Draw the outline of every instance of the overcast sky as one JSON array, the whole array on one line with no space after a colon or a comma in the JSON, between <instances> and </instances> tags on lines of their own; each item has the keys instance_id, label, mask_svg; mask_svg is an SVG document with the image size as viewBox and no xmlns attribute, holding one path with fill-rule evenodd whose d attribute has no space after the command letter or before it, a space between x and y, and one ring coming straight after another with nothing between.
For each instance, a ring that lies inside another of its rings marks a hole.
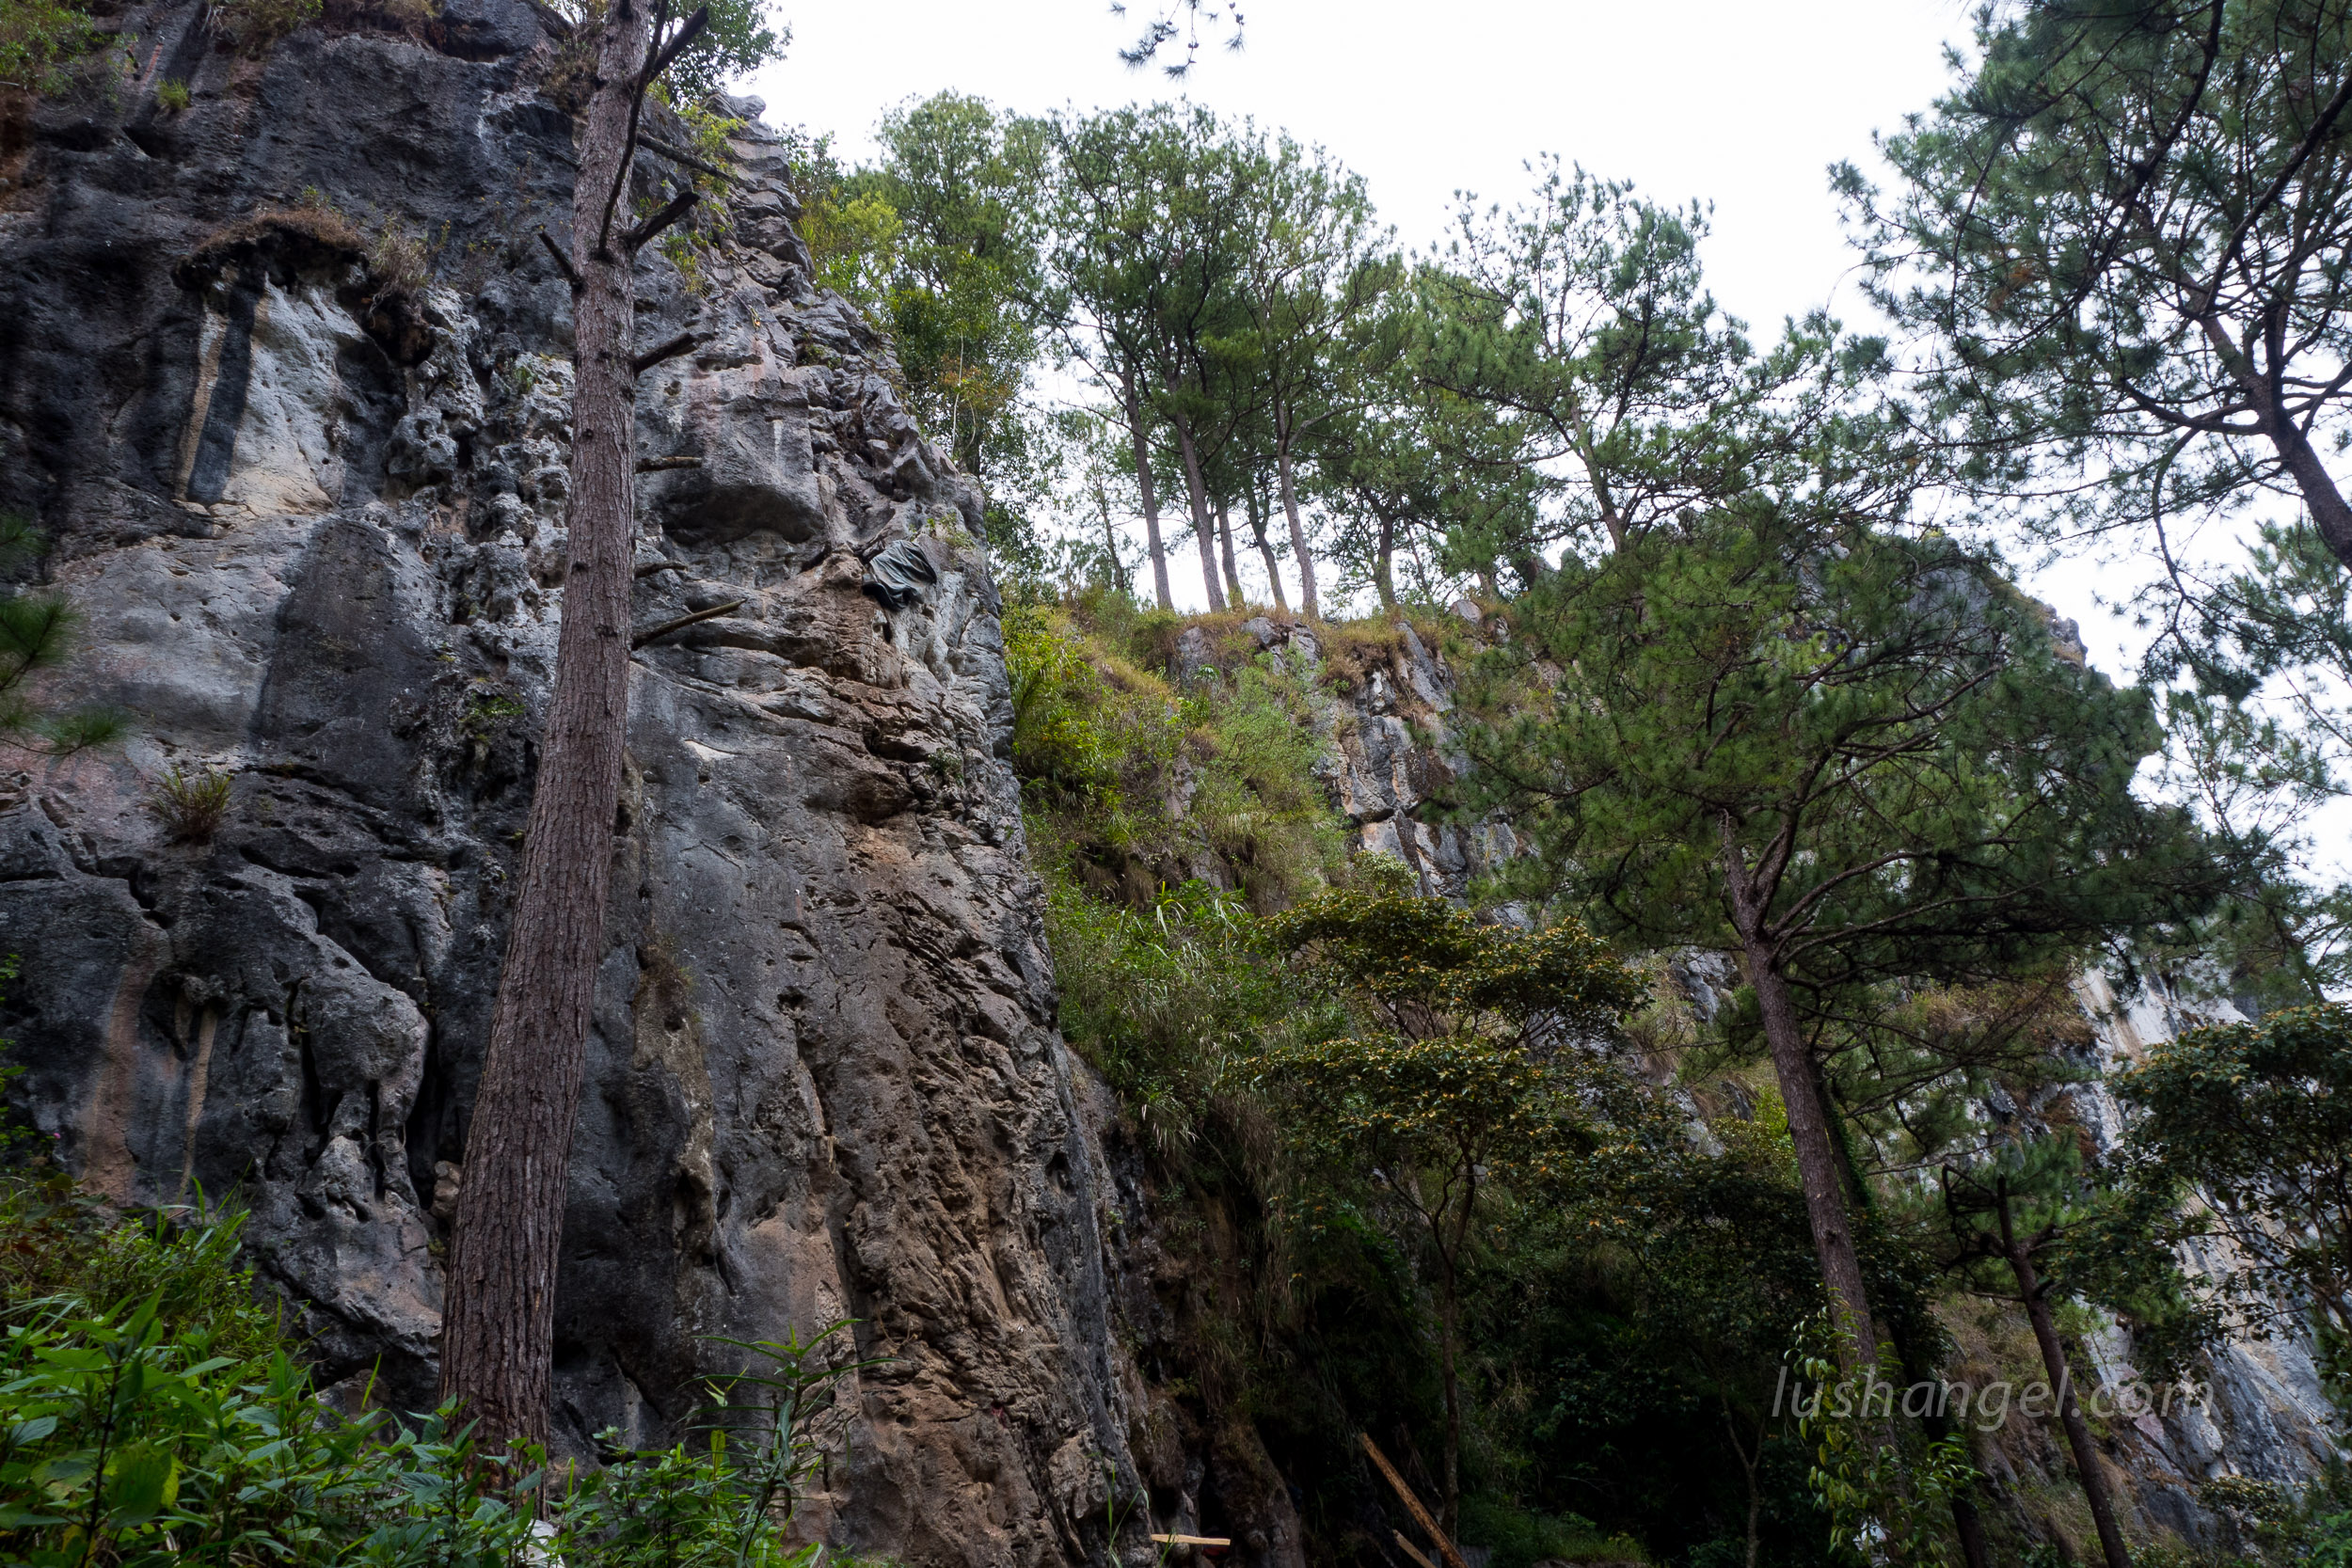
<instances>
[{"instance_id":1,"label":"overcast sky","mask_svg":"<svg viewBox=\"0 0 2352 1568\"><path fill-rule=\"evenodd\" d=\"M1968 7L1960 0L1693 0L1680 6L1479 0L1409 6L1384 0L1262 0L1245 5L1247 45L1239 55L1208 48L1187 83L1123 68L1116 55L1139 31L1141 4L1121 19L1099 0L896 0L896 4L794 8L785 0L794 37L787 59L752 79L772 122L833 134L845 159L870 157L872 124L889 106L951 87L1019 111L1099 107L1180 93L1325 146L1366 177L1374 200L1408 247L1440 239L1458 189L1506 202L1529 188L1524 161L1549 151L1661 199L1712 202L1714 231L1703 253L1716 297L1768 339L1783 317L1826 303L1858 326L1865 324L1826 169L1842 157L1872 166L1872 133L1893 130L1947 86L1944 46L1968 41ZM2099 571L2078 564L2032 574L2032 587L2079 621L2101 666L2124 674L2133 635L2093 605Z\"/></svg>"}]
</instances>

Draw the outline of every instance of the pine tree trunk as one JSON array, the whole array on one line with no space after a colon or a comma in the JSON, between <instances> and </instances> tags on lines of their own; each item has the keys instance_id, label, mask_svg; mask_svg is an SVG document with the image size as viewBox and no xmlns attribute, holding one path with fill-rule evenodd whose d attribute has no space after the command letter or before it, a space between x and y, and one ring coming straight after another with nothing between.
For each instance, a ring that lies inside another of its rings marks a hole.
<instances>
[{"instance_id":1,"label":"pine tree trunk","mask_svg":"<svg viewBox=\"0 0 2352 1568\"><path fill-rule=\"evenodd\" d=\"M1385 514L1378 518L1377 542L1375 562L1375 588L1384 610L1393 611L1396 606L1392 569L1394 547L1393 524Z\"/></svg>"},{"instance_id":2,"label":"pine tree trunk","mask_svg":"<svg viewBox=\"0 0 2352 1568\"><path fill-rule=\"evenodd\" d=\"M1218 575L1215 541L1215 522L1209 511L1201 467L1187 420L1178 413L1171 420L1179 443L1209 607L1212 611L1224 611L1228 607Z\"/></svg>"},{"instance_id":3,"label":"pine tree trunk","mask_svg":"<svg viewBox=\"0 0 2352 1568\"><path fill-rule=\"evenodd\" d=\"M1120 379L1144 520L1157 606L1164 610L1173 610L1168 570L1160 529L1158 504L1150 458L1148 434L1132 370L1121 368Z\"/></svg>"},{"instance_id":4,"label":"pine tree trunk","mask_svg":"<svg viewBox=\"0 0 2352 1568\"><path fill-rule=\"evenodd\" d=\"M1266 535L1266 508L1261 494L1253 486L1248 496L1248 520L1256 547L1267 573L1272 595L1277 610L1287 611L1288 604L1278 568L1277 560Z\"/></svg>"},{"instance_id":5,"label":"pine tree trunk","mask_svg":"<svg viewBox=\"0 0 2352 1568\"><path fill-rule=\"evenodd\" d=\"M1848 1350L1857 1366L1868 1367L1875 1357L1877 1341L1837 1160L1791 993L1765 932L1764 912L1728 816L1723 821L1724 873L1767 1042L1784 1101L1818 1259L1851 1343Z\"/></svg>"},{"instance_id":6,"label":"pine tree trunk","mask_svg":"<svg viewBox=\"0 0 2352 1568\"><path fill-rule=\"evenodd\" d=\"M1281 498L1295 556L1301 577L1301 611L1309 620L1319 619L1318 598L1312 558L1307 544L1297 501L1290 452L1286 442L1278 450L1278 469Z\"/></svg>"},{"instance_id":7,"label":"pine tree trunk","mask_svg":"<svg viewBox=\"0 0 2352 1568\"><path fill-rule=\"evenodd\" d=\"M1775 970L1770 951L1752 944L1746 951L1751 982L1756 991L1763 1028L1785 1104L1818 1259L1852 1342L1850 1353L1866 1367L1875 1355L1877 1340L1847 1203L1841 1187L1825 1117L1815 1088L1811 1063L1786 979Z\"/></svg>"},{"instance_id":8,"label":"pine tree trunk","mask_svg":"<svg viewBox=\"0 0 2352 1568\"><path fill-rule=\"evenodd\" d=\"M625 155L631 88L646 59L650 33L644 7L622 0L604 18L576 189L572 255L580 278L574 305L575 363L567 567L553 690L485 1065L465 1140L463 1172L449 1264L441 1351L441 1395L458 1402L486 1454L548 1440L555 1285L571 1146L598 959L601 956L626 732L633 514L634 335L631 260L617 237L599 246L606 202Z\"/></svg>"},{"instance_id":9,"label":"pine tree trunk","mask_svg":"<svg viewBox=\"0 0 2352 1568\"><path fill-rule=\"evenodd\" d=\"M1228 501L1220 499L1215 505L1215 514L1218 531L1221 564L1229 599L1236 609L1247 605L1247 598L1239 579Z\"/></svg>"},{"instance_id":10,"label":"pine tree trunk","mask_svg":"<svg viewBox=\"0 0 2352 1568\"><path fill-rule=\"evenodd\" d=\"M2130 1558L2119 1528L2104 1471L2098 1466L2096 1452L2073 1388L2070 1370L2042 1288L2027 1249L2015 1239L2007 1188L2000 1192L1999 1215L2003 1251L2010 1264L2054 1391L2058 1393L2061 1423L2077 1466L2080 1481L2093 1517L2106 1568L2130 1568Z\"/></svg>"}]
</instances>

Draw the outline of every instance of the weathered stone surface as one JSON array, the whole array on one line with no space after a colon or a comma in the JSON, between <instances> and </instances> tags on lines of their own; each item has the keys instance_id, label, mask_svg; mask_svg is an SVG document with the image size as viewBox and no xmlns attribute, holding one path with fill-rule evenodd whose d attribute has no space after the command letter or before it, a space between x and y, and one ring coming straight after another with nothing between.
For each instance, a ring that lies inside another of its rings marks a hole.
<instances>
[{"instance_id":1,"label":"weathered stone surface","mask_svg":"<svg viewBox=\"0 0 2352 1568\"><path fill-rule=\"evenodd\" d=\"M52 694L114 700L135 715L127 746L43 764L0 797L0 948L23 962L1 1020L19 1043L24 1103L72 1168L125 1202L237 1194L262 1269L299 1307L331 1381L381 1369L377 1398L412 1407L430 1401L444 1245L548 691L563 579L569 295L532 232L567 229L570 125L534 86L548 55L531 9L508 0L451 0L431 49L403 37L301 31L259 63L214 49L192 2L124 12L146 71L116 91L11 108L0 212L0 505L37 514L57 541L45 571L87 616L84 649ZM702 459L643 483L639 625L743 601L638 654L612 910L573 1159L558 1308L558 1432L577 1451L603 1426L651 1438L689 1413L694 1374L735 1360L702 1336L772 1338L855 1317L857 1431L811 1526L840 1543L924 1563L1067 1563L1100 1555L1106 1486L1137 1484L1128 1439L1147 1395L1116 1341L1106 1117L1053 1029L1053 988L1008 757L1010 708L977 492L920 436L890 387L888 350L843 302L810 291L777 141L756 129L739 136L741 231L708 240L702 293L650 251L641 272L641 341L705 336L642 381L642 453ZM169 769L232 780L218 829L182 841L154 810ZM1296 1521L1270 1466L1248 1480L1252 1565L1297 1562ZM389 297L363 249L389 224L435 247L433 286ZM892 546L906 593L867 594L868 562ZM189 80L194 105L166 117L151 103L160 76ZM361 249L312 220L322 205L344 214ZM644 159L637 196L673 172ZM224 233L257 213L312 210Z\"/></svg>"}]
</instances>

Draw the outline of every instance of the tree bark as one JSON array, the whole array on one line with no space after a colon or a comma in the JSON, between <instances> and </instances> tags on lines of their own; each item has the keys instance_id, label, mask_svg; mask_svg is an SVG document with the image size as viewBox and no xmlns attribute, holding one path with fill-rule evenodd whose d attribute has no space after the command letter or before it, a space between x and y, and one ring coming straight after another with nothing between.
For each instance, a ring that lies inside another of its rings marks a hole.
<instances>
[{"instance_id":1,"label":"tree bark","mask_svg":"<svg viewBox=\"0 0 2352 1568\"><path fill-rule=\"evenodd\" d=\"M1188 421L1180 414L1172 414L1171 421L1178 439L1210 610L1222 611L1228 608L1218 575L1215 543L1215 522L1209 511L1201 467Z\"/></svg>"},{"instance_id":2,"label":"tree bark","mask_svg":"<svg viewBox=\"0 0 2352 1568\"><path fill-rule=\"evenodd\" d=\"M1728 1401L1718 1392L1729 1441L1742 1467L1747 1497L1744 1562L1745 1568L1757 1568L1760 1542L1760 1518L1763 1498L1756 1477L1764 1444L1764 1433L1759 1429L1756 1452L1752 1455L1741 1443Z\"/></svg>"},{"instance_id":3,"label":"tree bark","mask_svg":"<svg viewBox=\"0 0 2352 1568\"><path fill-rule=\"evenodd\" d=\"M1812 1059L1797 1019L1794 1002L1765 928L1765 912L1727 816L1722 823L1724 878L1787 1114L1818 1260L1851 1342L1848 1353L1866 1368L1875 1359L1877 1340L1836 1157L1815 1081Z\"/></svg>"},{"instance_id":4,"label":"tree bark","mask_svg":"<svg viewBox=\"0 0 2352 1568\"><path fill-rule=\"evenodd\" d=\"M1157 498L1152 471L1147 428L1132 369L1121 366L1120 380L1147 536L1147 543L1158 609L1168 611L1173 609L1168 572L1160 529Z\"/></svg>"},{"instance_id":5,"label":"tree bark","mask_svg":"<svg viewBox=\"0 0 2352 1568\"><path fill-rule=\"evenodd\" d=\"M1392 611L1396 606L1392 569L1394 547L1393 524L1384 513L1377 519L1378 531L1375 565L1375 587L1384 610Z\"/></svg>"},{"instance_id":6,"label":"tree bark","mask_svg":"<svg viewBox=\"0 0 2352 1568\"><path fill-rule=\"evenodd\" d=\"M555 1283L571 1146L606 911L626 736L633 515L633 260L617 231L600 243L608 195L623 173L632 89L646 62L650 32L644 6L621 0L604 17L575 194L572 259L580 278L574 304L575 362L567 568L553 691L485 1065L468 1132L450 1260L441 1351L441 1395L458 1402L487 1454L548 1441Z\"/></svg>"},{"instance_id":7,"label":"tree bark","mask_svg":"<svg viewBox=\"0 0 2352 1568\"><path fill-rule=\"evenodd\" d=\"M2008 1191L2005 1183L1998 1192L1998 1214L2003 1252L2010 1267L2053 1388L2057 1391L2061 1423L2077 1465L2081 1484L2093 1517L2106 1568L2130 1568L2130 1557L2117 1522L2106 1479L2072 1386L2071 1371L2029 1251L2015 1236Z\"/></svg>"},{"instance_id":8,"label":"tree bark","mask_svg":"<svg viewBox=\"0 0 2352 1568\"><path fill-rule=\"evenodd\" d=\"M1221 564L1229 599L1235 608L1245 607L1248 601L1238 575L1232 531L1231 527L1229 502L1222 499L1216 502L1214 510L1218 531Z\"/></svg>"},{"instance_id":9,"label":"tree bark","mask_svg":"<svg viewBox=\"0 0 2352 1568\"><path fill-rule=\"evenodd\" d=\"M1266 509L1259 491L1253 486L1248 494L1248 517L1256 547L1265 567L1275 606L1279 610L1287 611L1288 606L1276 558L1266 535Z\"/></svg>"},{"instance_id":10,"label":"tree bark","mask_svg":"<svg viewBox=\"0 0 2352 1568\"><path fill-rule=\"evenodd\" d=\"M1295 556L1301 578L1301 611L1309 620L1319 619L1318 594L1311 554L1309 550L1297 502L1290 451L1286 441L1278 450L1278 471L1280 494Z\"/></svg>"},{"instance_id":11,"label":"tree bark","mask_svg":"<svg viewBox=\"0 0 2352 1568\"><path fill-rule=\"evenodd\" d=\"M1458 1532L1458 1459L1462 1427L1457 1367L1458 1308L1450 1259L1441 1265L1446 1275L1440 1302L1442 1320L1441 1371L1445 1409L1445 1432L1440 1523L1447 1539L1453 1540Z\"/></svg>"}]
</instances>

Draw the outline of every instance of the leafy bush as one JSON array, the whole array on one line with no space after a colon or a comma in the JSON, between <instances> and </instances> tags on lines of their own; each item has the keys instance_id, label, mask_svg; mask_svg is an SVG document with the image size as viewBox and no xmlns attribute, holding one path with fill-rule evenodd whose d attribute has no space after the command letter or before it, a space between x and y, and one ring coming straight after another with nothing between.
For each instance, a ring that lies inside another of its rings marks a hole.
<instances>
[{"instance_id":1,"label":"leafy bush","mask_svg":"<svg viewBox=\"0 0 2352 1568\"><path fill-rule=\"evenodd\" d=\"M831 1328L809 1341L727 1342L771 1369L710 1380L711 1419L691 1442L626 1452L605 1433L608 1465L548 1474L528 1454L512 1497L541 1497L537 1513L490 1488L506 1470L477 1452L447 1410L401 1421L379 1410L346 1420L321 1401L275 1313L258 1303L249 1274L236 1267L237 1218L189 1213L129 1220L78 1196L59 1179L17 1173L0 1184L0 1259L8 1304L0 1312L0 1559L39 1568L334 1562L470 1568L560 1560L576 1568L801 1568L817 1550L785 1544L797 1496L822 1460L834 1383L855 1366L825 1366Z\"/></svg>"},{"instance_id":2,"label":"leafy bush","mask_svg":"<svg viewBox=\"0 0 2352 1568\"><path fill-rule=\"evenodd\" d=\"M1297 998L1282 974L1264 960L1258 942L1257 922L1233 895L1194 880L1161 895L1149 911L1103 903L1057 873L1048 877L1047 933L1062 991L1061 1024L1066 1035L1116 1088L1149 1136L1165 1151L1192 1139L1211 1099L1224 1090L1228 1066L1256 1053L1262 1034L1295 1014Z\"/></svg>"},{"instance_id":3,"label":"leafy bush","mask_svg":"<svg viewBox=\"0 0 2352 1568\"><path fill-rule=\"evenodd\" d=\"M61 74L60 68L91 48L96 39L91 18L83 8L61 0L10 0L0 10L0 85L42 92L55 89Z\"/></svg>"},{"instance_id":4,"label":"leafy bush","mask_svg":"<svg viewBox=\"0 0 2352 1568\"><path fill-rule=\"evenodd\" d=\"M1569 1563L1646 1564L1652 1560L1639 1544L1622 1534L1610 1535L1585 1518L1573 1514L1554 1516L1509 1507L1488 1498L1473 1497L1463 1501L1460 1538L1485 1546L1492 1554L1491 1568L1531 1568L1539 1561L1562 1561Z\"/></svg>"},{"instance_id":5,"label":"leafy bush","mask_svg":"<svg viewBox=\"0 0 2352 1568\"><path fill-rule=\"evenodd\" d=\"M1103 594L1061 607L1017 605L1005 615L1005 637L1014 701L1014 764L1040 824L1032 838L1073 857L1073 870L1140 865L1147 880L1120 895L1132 906L1147 903L1154 891L1204 876L1239 888L1253 910L1277 909L1339 874L1344 860L1343 827L1315 772L1324 733L1310 685L1286 658L1272 654L1234 659L1232 672L1204 673L1182 694L1150 668L1172 619L1138 610L1122 596Z\"/></svg>"}]
</instances>

